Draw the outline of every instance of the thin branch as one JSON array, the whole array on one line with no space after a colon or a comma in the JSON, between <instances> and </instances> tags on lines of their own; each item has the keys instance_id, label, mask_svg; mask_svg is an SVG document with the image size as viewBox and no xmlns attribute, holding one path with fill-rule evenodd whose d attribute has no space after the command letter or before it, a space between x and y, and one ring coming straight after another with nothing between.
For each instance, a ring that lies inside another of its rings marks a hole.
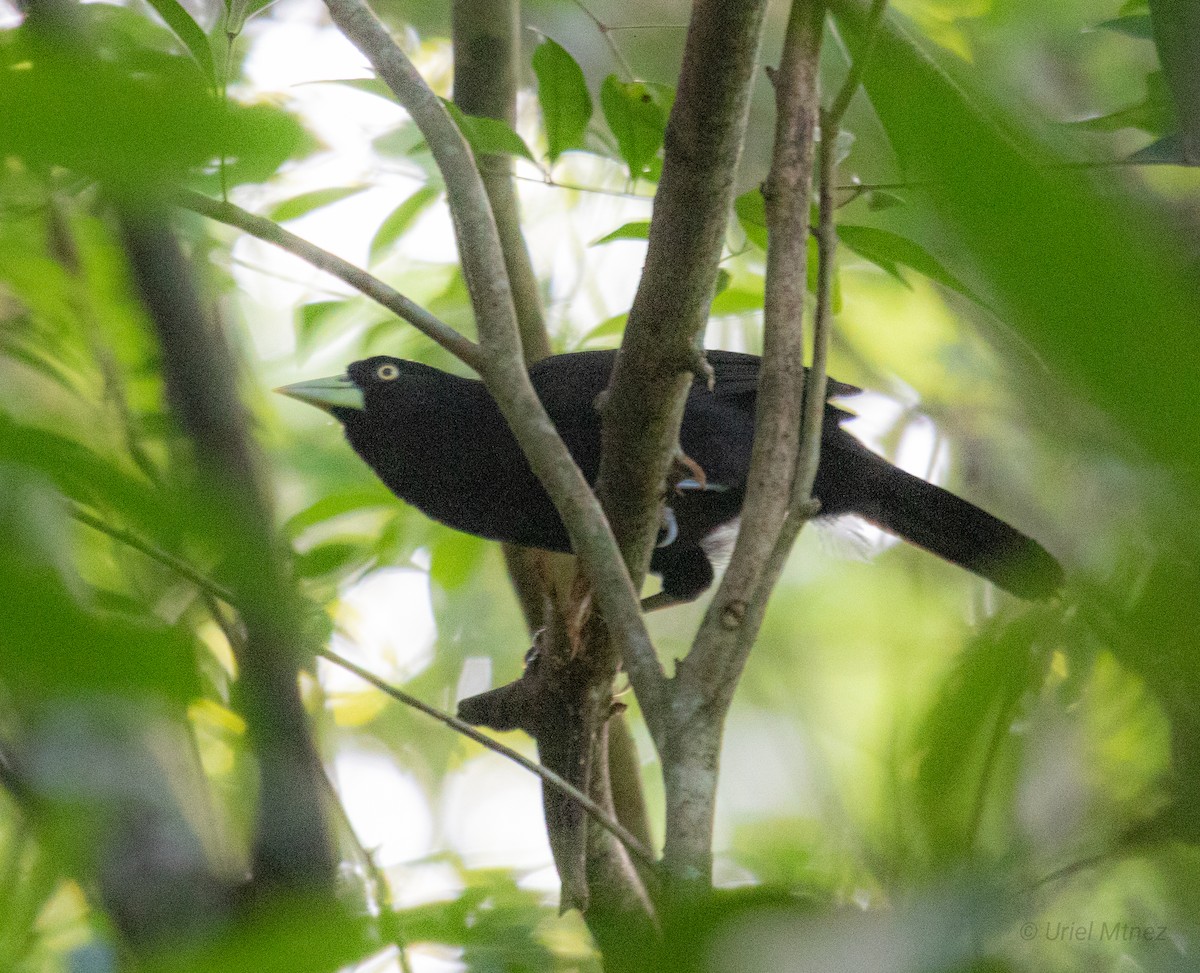
<instances>
[{"instance_id":1,"label":"thin branch","mask_svg":"<svg viewBox=\"0 0 1200 973\"><path fill-rule=\"evenodd\" d=\"M611 35L612 28L602 22L587 6L582 0L572 0L575 4L593 23L599 31L613 55L614 59L620 68L626 80L633 80L635 76L629 63L617 46Z\"/></svg>"},{"instance_id":2,"label":"thin branch","mask_svg":"<svg viewBox=\"0 0 1200 973\"><path fill-rule=\"evenodd\" d=\"M328 649L321 649L317 655L352 673L398 701L427 715L494 752L506 757L542 779L546 783L576 802L602 827L625 846L640 861L654 870L659 866L656 857L638 838L604 811L596 802L558 775L503 744L489 737L463 721L432 706L396 687L347 659Z\"/></svg>"},{"instance_id":3,"label":"thin branch","mask_svg":"<svg viewBox=\"0 0 1200 973\"><path fill-rule=\"evenodd\" d=\"M764 295L764 354L759 380L754 440L739 533L733 555L702 633L711 635L714 623L730 631L738 628L747 601L753 596L788 507L799 444L804 377L803 313L805 304L814 136L819 109L817 77L824 12L823 3L801 0L792 6L781 63L774 77L777 104L776 127L771 171L763 188L769 237ZM717 650L721 667L736 678L738 670L727 648ZM713 644L700 637L695 650L700 655Z\"/></svg>"},{"instance_id":4,"label":"thin branch","mask_svg":"<svg viewBox=\"0 0 1200 973\"><path fill-rule=\"evenodd\" d=\"M107 523L72 501L70 505L71 516L78 521L141 553L189 581L202 591L236 608L235 595L229 589L213 580L185 561L154 545L133 533Z\"/></svg>"},{"instance_id":5,"label":"thin branch","mask_svg":"<svg viewBox=\"0 0 1200 973\"><path fill-rule=\"evenodd\" d=\"M832 288L837 242L834 191L837 169L836 145L841 122L852 98L860 83L876 39L888 0L873 0L867 19L863 44L830 109L821 112L821 137L818 156L819 210L817 237L819 256L813 346L813 359L805 394L800 451L793 493L793 516L802 516L805 508L812 510L811 490L818 470L827 384L827 365L832 316Z\"/></svg>"},{"instance_id":6,"label":"thin branch","mask_svg":"<svg viewBox=\"0 0 1200 973\"><path fill-rule=\"evenodd\" d=\"M685 22L684 24L639 24L617 25L607 25L605 29L610 32L644 30L686 30L688 26Z\"/></svg>"},{"instance_id":7,"label":"thin branch","mask_svg":"<svg viewBox=\"0 0 1200 973\"><path fill-rule=\"evenodd\" d=\"M804 380L803 328L814 135L818 112L818 66L824 16L823 0L795 0L791 8L780 68L773 74L777 106L772 168L763 189L769 235L764 306L764 355L759 381L753 446L740 528L731 561L689 653L680 665L671 748L663 757L667 775L667 842L663 858L673 875L706 882L711 872L711 843L721 736L728 707L752 646L771 587L760 582L771 562L789 506L799 446Z\"/></svg>"},{"instance_id":8,"label":"thin branch","mask_svg":"<svg viewBox=\"0 0 1200 973\"><path fill-rule=\"evenodd\" d=\"M401 973L413 973L407 940L392 901L390 886L386 876L372 854L363 843L346 809L342 799L326 765L322 762L322 779L333 807L358 856L364 864L375 898L373 905L378 910L377 927L382 937L397 948Z\"/></svg>"},{"instance_id":9,"label":"thin branch","mask_svg":"<svg viewBox=\"0 0 1200 973\"><path fill-rule=\"evenodd\" d=\"M454 0L452 7L452 44L454 55L454 102L469 115L494 118L515 125L520 39L519 0ZM525 360L531 363L552 354L543 314L541 294L521 226L519 207L513 179L513 157L488 155L478 161L496 224L513 296Z\"/></svg>"},{"instance_id":10,"label":"thin branch","mask_svg":"<svg viewBox=\"0 0 1200 973\"><path fill-rule=\"evenodd\" d=\"M546 187L568 191L653 203L655 195L628 191L586 186L558 181L549 176L536 177L514 173L513 178L517 180L538 184Z\"/></svg>"},{"instance_id":11,"label":"thin branch","mask_svg":"<svg viewBox=\"0 0 1200 973\"><path fill-rule=\"evenodd\" d=\"M837 122L825 112L821 113L821 139L818 149L818 183L819 217L817 230L818 260L812 363L806 383L801 429L800 449L793 489L794 504L809 504L819 464L821 439L827 391L827 363L832 314L831 298L836 244L835 204L832 193L832 178L836 165L836 146Z\"/></svg>"},{"instance_id":12,"label":"thin branch","mask_svg":"<svg viewBox=\"0 0 1200 973\"><path fill-rule=\"evenodd\" d=\"M181 207L242 230L250 235L276 246L343 281L404 320L478 372L482 370L482 352L478 345L466 338L396 290L360 268L290 232L272 221L244 210L230 203L218 201L194 192L181 191L173 201Z\"/></svg>"},{"instance_id":13,"label":"thin branch","mask_svg":"<svg viewBox=\"0 0 1200 973\"><path fill-rule=\"evenodd\" d=\"M836 125L840 124L852 98L861 83L863 75L868 64L878 35L878 28L887 5L887 0L873 0L864 28L864 42L861 50L855 53L850 70L827 113L830 120Z\"/></svg>"},{"instance_id":14,"label":"thin branch","mask_svg":"<svg viewBox=\"0 0 1200 973\"><path fill-rule=\"evenodd\" d=\"M597 486L630 572L639 584L646 571L658 526L665 481L677 448L684 405L693 374L704 370L700 352L733 200L736 173L744 137L766 3L762 0L699 0L693 5L676 95L666 131L663 170L651 220L645 264L603 408L602 453ZM633 686L648 717L650 708L636 679Z\"/></svg>"}]
</instances>

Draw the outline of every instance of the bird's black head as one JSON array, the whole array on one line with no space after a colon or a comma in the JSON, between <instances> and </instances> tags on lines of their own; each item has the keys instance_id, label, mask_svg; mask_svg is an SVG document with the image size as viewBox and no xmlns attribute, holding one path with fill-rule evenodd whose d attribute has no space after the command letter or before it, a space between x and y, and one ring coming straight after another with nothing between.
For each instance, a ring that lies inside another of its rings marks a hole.
<instances>
[{"instance_id":1,"label":"bird's black head","mask_svg":"<svg viewBox=\"0 0 1200 973\"><path fill-rule=\"evenodd\" d=\"M349 364L345 375L331 377L293 384L276 389L280 393L323 409L345 424L361 418L363 413L385 412L389 401L398 397L410 377L435 372L427 366L390 356L375 356Z\"/></svg>"}]
</instances>

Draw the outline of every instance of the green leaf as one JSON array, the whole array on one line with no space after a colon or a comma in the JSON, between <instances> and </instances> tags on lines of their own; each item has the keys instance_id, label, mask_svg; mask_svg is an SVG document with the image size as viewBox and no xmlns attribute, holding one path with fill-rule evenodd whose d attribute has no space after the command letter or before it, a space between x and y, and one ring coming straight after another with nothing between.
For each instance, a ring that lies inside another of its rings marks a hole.
<instances>
[{"instance_id":1,"label":"green leaf","mask_svg":"<svg viewBox=\"0 0 1200 973\"><path fill-rule=\"evenodd\" d=\"M1122 16L1104 21L1096 25L1097 29L1105 29L1124 34L1133 38L1153 40L1153 31L1151 18L1148 13Z\"/></svg>"},{"instance_id":2,"label":"green leaf","mask_svg":"<svg viewBox=\"0 0 1200 973\"><path fill-rule=\"evenodd\" d=\"M1185 166L1189 164L1185 151L1184 141L1182 136L1173 133L1164 136L1129 156L1129 161L1138 164L1153 164Z\"/></svg>"},{"instance_id":3,"label":"green leaf","mask_svg":"<svg viewBox=\"0 0 1200 973\"><path fill-rule=\"evenodd\" d=\"M764 298L762 290L738 287L728 287L717 294L712 303L710 311L711 316L716 317L751 313L763 310Z\"/></svg>"},{"instance_id":4,"label":"green leaf","mask_svg":"<svg viewBox=\"0 0 1200 973\"><path fill-rule=\"evenodd\" d=\"M303 510L290 517L283 526L283 532L289 537L294 539L312 527L346 514L376 508L394 506L394 497L380 482L377 486L353 488L329 494Z\"/></svg>"},{"instance_id":5,"label":"green leaf","mask_svg":"<svg viewBox=\"0 0 1200 973\"><path fill-rule=\"evenodd\" d=\"M1200 386L1200 346L1197 342L1196 315L1200 293L1185 257L1192 250L1155 211L1132 200L1109 173L1052 164L1055 156L1010 116L1002 132L993 122L994 112L978 109L960 82L947 76L913 41L893 17L882 23L864 79L865 89L909 179L935 180L940 188L929 199L1006 309L1006 317L1065 383L1085 392L1123 428L1128 442L1160 460L1200 494L1200 451L1183 449L1178 444L1196 441L1197 390ZM831 9L852 50L863 41L863 10L850 0L832 0ZM1154 348L1171 348L1170 355L1146 354L1147 328L1152 328ZM1153 389L1153 409L1130 407L1143 399Z\"/></svg>"},{"instance_id":6,"label":"green leaf","mask_svg":"<svg viewBox=\"0 0 1200 973\"><path fill-rule=\"evenodd\" d=\"M739 223L750 242L765 252L768 246L768 234L765 210L765 204L761 191L754 189L742 194L736 198L734 208Z\"/></svg>"},{"instance_id":7,"label":"green leaf","mask_svg":"<svg viewBox=\"0 0 1200 973\"><path fill-rule=\"evenodd\" d=\"M332 187L306 192L276 204L267 213L267 218L277 222L286 222L308 214L316 210L353 196L365 190L367 186L350 186L348 187Z\"/></svg>"},{"instance_id":8,"label":"green leaf","mask_svg":"<svg viewBox=\"0 0 1200 973\"><path fill-rule=\"evenodd\" d=\"M177 178L219 154L221 110L190 58L156 57L152 70L121 59L110 61L90 57L74 48L66 49L41 36L9 32L0 38L0 154L21 156L39 168L61 166L104 181L108 186L140 192L146 185Z\"/></svg>"},{"instance_id":9,"label":"green leaf","mask_svg":"<svg viewBox=\"0 0 1200 973\"><path fill-rule=\"evenodd\" d=\"M233 37L240 35L246 22L270 4L273 0L225 0L225 6L227 14L223 27L224 32Z\"/></svg>"},{"instance_id":10,"label":"green leaf","mask_svg":"<svg viewBox=\"0 0 1200 973\"><path fill-rule=\"evenodd\" d=\"M1200 4L1186 0L1149 0L1154 37L1161 65L1174 107L1175 126L1181 136L1186 164L1200 167Z\"/></svg>"},{"instance_id":11,"label":"green leaf","mask_svg":"<svg viewBox=\"0 0 1200 973\"><path fill-rule=\"evenodd\" d=\"M312 153L320 145L303 127L298 118L275 106L267 104L241 105L229 104L224 110L225 121L219 132L221 141L218 153L225 159L224 179L227 186L267 181L286 162Z\"/></svg>"},{"instance_id":12,"label":"green leaf","mask_svg":"<svg viewBox=\"0 0 1200 973\"><path fill-rule=\"evenodd\" d=\"M584 134L593 112L593 104L581 69L574 59L563 47L548 37L535 49L532 58L532 66L538 80L538 97L546 130L549 159L553 164L564 151L582 147Z\"/></svg>"},{"instance_id":13,"label":"green leaf","mask_svg":"<svg viewBox=\"0 0 1200 973\"><path fill-rule=\"evenodd\" d=\"M613 339L618 338L623 333L629 314L625 312L610 317L594 327L581 338L579 344L581 348L590 346L611 347L615 343Z\"/></svg>"},{"instance_id":14,"label":"green leaf","mask_svg":"<svg viewBox=\"0 0 1200 973\"><path fill-rule=\"evenodd\" d=\"M880 190L871 190L864 194L869 211L876 212L906 205L905 199L895 194Z\"/></svg>"},{"instance_id":15,"label":"green leaf","mask_svg":"<svg viewBox=\"0 0 1200 973\"><path fill-rule=\"evenodd\" d=\"M302 82L302 85L327 84L332 84L350 88L358 91L376 96L395 104L397 100L389 87L377 77L369 78L339 79L325 79L307 82Z\"/></svg>"},{"instance_id":16,"label":"green leaf","mask_svg":"<svg viewBox=\"0 0 1200 973\"><path fill-rule=\"evenodd\" d=\"M949 288L959 292L982 306L984 302L921 246L909 239L889 231L873 227L853 225L839 225L837 229L839 239L848 247L866 259L877 265L902 282L903 278L899 271L899 265L906 266Z\"/></svg>"},{"instance_id":17,"label":"green leaf","mask_svg":"<svg viewBox=\"0 0 1200 973\"><path fill-rule=\"evenodd\" d=\"M203 72L210 85L216 85L216 78L211 48L208 36L187 11L177 0L149 0L150 4L187 48Z\"/></svg>"},{"instance_id":18,"label":"green leaf","mask_svg":"<svg viewBox=\"0 0 1200 973\"><path fill-rule=\"evenodd\" d=\"M595 246L618 240L648 240L650 221L635 221L624 224L613 231L591 242L588 246Z\"/></svg>"},{"instance_id":19,"label":"green leaf","mask_svg":"<svg viewBox=\"0 0 1200 973\"><path fill-rule=\"evenodd\" d=\"M665 86L639 82L623 82L615 75L609 75L601 86L601 105L605 118L617 141L619 153L629 168L631 177L635 182L646 174L662 146L669 112L673 98L673 92Z\"/></svg>"},{"instance_id":20,"label":"green leaf","mask_svg":"<svg viewBox=\"0 0 1200 973\"><path fill-rule=\"evenodd\" d=\"M173 539L186 512L177 509L177 500L125 471L113 455L103 455L46 427L23 425L0 412L0 460L38 472L50 480L66 496L103 513L115 511L121 521L139 524L154 540Z\"/></svg>"},{"instance_id":21,"label":"green leaf","mask_svg":"<svg viewBox=\"0 0 1200 973\"><path fill-rule=\"evenodd\" d=\"M915 749L919 756L914 807L929 851L935 863L949 862L969 853L976 842L987 798L996 791L995 780L1002 750L1014 746L1010 728L1023 695L1041 683L1044 669L1032 647L1039 638L1038 623L1045 629L1048 619L1027 617L1007 628L985 634L957 662L920 727Z\"/></svg>"},{"instance_id":22,"label":"green leaf","mask_svg":"<svg viewBox=\"0 0 1200 973\"><path fill-rule=\"evenodd\" d=\"M303 973L327 973L352 966L379 951L378 937L372 924L373 918L354 914L329 896L307 895L289 897L279 896L264 905L255 915L254 921L232 924L219 935L192 938L170 949L160 948L139 962L140 973Z\"/></svg>"},{"instance_id":23,"label":"green leaf","mask_svg":"<svg viewBox=\"0 0 1200 973\"><path fill-rule=\"evenodd\" d=\"M369 545L362 541L335 540L320 544L293 558L293 568L297 577L311 579L342 571L359 562L365 561L369 554Z\"/></svg>"},{"instance_id":24,"label":"green leaf","mask_svg":"<svg viewBox=\"0 0 1200 973\"><path fill-rule=\"evenodd\" d=\"M441 194L441 187L427 184L417 190L388 215L375 233L369 248L369 262L373 264L380 259L409 228L413 223Z\"/></svg>"},{"instance_id":25,"label":"green leaf","mask_svg":"<svg viewBox=\"0 0 1200 973\"><path fill-rule=\"evenodd\" d=\"M151 616L134 623L95 609L93 603L83 608L70 562L71 536L65 505L43 477L16 459L0 467L0 533L6 540L0 548L0 587L21 596L8 599L0 616L0 679L11 706L34 707L48 698L89 696L166 698L185 703L199 692L194 665L194 647L182 631L168 627ZM0 450L14 445L0 429Z\"/></svg>"},{"instance_id":26,"label":"green leaf","mask_svg":"<svg viewBox=\"0 0 1200 973\"><path fill-rule=\"evenodd\" d=\"M474 536L443 528L436 530L431 548L430 579L444 590L450 591L465 585L482 566L488 547L487 542Z\"/></svg>"},{"instance_id":27,"label":"green leaf","mask_svg":"<svg viewBox=\"0 0 1200 973\"><path fill-rule=\"evenodd\" d=\"M311 352L316 345L318 336L334 319L339 312L347 308L348 304L346 300L314 302L300 306L297 310L295 323L297 342L297 349L302 355Z\"/></svg>"},{"instance_id":28,"label":"green leaf","mask_svg":"<svg viewBox=\"0 0 1200 973\"><path fill-rule=\"evenodd\" d=\"M1125 128L1137 128L1160 136L1170 131L1174 124L1174 111L1162 72L1157 70L1146 77L1147 97L1141 102L1106 115L1086 119L1072 123L1073 127L1091 131L1115 131Z\"/></svg>"},{"instance_id":29,"label":"green leaf","mask_svg":"<svg viewBox=\"0 0 1200 973\"><path fill-rule=\"evenodd\" d=\"M463 112L451 101L442 99L445 106L474 152L477 156L492 155L509 155L524 158L531 162L535 162L534 156L526 143L506 122L496 119L470 115Z\"/></svg>"}]
</instances>

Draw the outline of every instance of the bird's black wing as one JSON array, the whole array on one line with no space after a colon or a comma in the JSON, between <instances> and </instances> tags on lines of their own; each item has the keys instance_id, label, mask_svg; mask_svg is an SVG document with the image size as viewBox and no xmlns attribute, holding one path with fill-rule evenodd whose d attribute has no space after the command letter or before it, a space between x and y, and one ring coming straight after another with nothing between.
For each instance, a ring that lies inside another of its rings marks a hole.
<instances>
[{"instance_id":1,"label":"bird's black wing","mask_svg":"<svg viewBox=\"0 0 1200 973\"><path fill-rule=\"evenodd\" d=\"M607 387L616 356L616 350L602 350L553 356L533 364L529 370L532 384L556 429L589 482L594 483L598 470L600 454L601 416L596 404L597 399Z\"/></svg>"},{"instance_id":2,"label":"bird's black wing","mask_svg":"<svg viewBox=\"0 0 1200 973\"><path fill-rule=\"evenodd\" d=\"M706 357L714 373L713 394L720 398L736 398L756 394L761 366L761 359L755 355L719 350L708 350ZM858 387L832 378L827 378L827 398L837 398L850 397L863 391ZM707 379L698 373L693 383L692 390L693 395L707 391ZM831 406L831 410L844 417L851 414Z\"/></svg>"}]
</instances>

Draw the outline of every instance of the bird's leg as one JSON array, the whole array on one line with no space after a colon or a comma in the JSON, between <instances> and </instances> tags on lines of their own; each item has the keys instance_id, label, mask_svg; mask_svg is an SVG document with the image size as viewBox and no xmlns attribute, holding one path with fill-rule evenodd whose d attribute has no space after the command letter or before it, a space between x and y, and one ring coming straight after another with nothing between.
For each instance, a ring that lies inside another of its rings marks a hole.
<instances>
[{"instance_id":1,"label":"bird's leg","mask_svg":"<svg viewBox=\"0 0 1200 973\"><path fill-rule=\"evenodd\" d=\"M672 460L671 469L668 475L668 483L672 492L679 492L689 489L696 489L703 490L708 488L707 477L702 467L681 450L677 450Z\"/></svg>"}]
</instances>

